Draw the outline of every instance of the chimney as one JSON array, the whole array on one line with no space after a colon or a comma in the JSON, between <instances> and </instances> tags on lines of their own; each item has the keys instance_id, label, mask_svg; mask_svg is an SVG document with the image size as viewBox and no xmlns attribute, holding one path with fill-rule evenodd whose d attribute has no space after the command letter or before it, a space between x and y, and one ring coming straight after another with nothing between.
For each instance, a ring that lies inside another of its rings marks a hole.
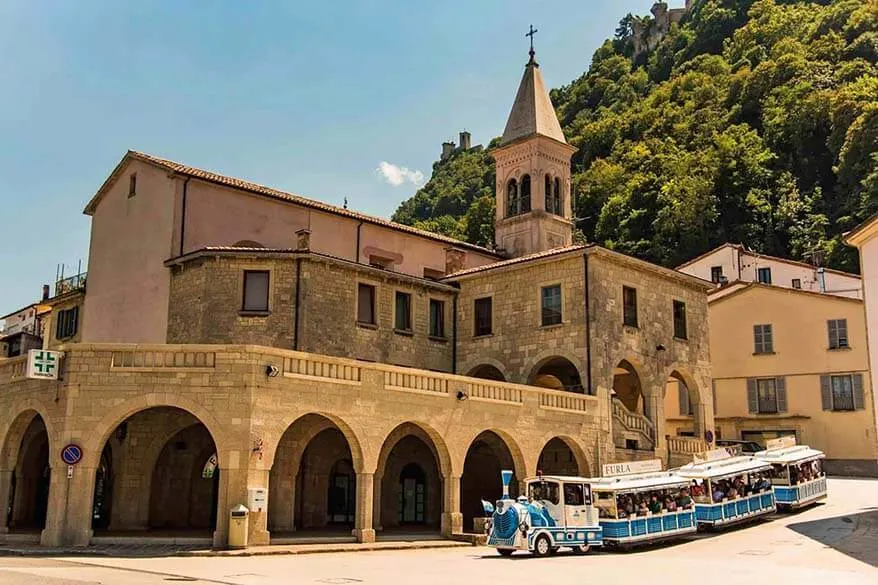
<instances>
[{"instance_id":1,"label":"chimney","mask_svg":"<svg viewBox=\"0 0 878 585\"><path fill-rule=\"evenodd\" d=\"M464 269L465 252L454 248L445 248L446 256L445 275L450 274Z\"/></svg>"},{"instance_id":2,"label":"chimney","mask_svg":"<svg viewBox=\"0 0 878 585\"><path fill-rule=\"evenodd\" d=\"M48 284L44 284L43 286L42 284L42 301L47 301L50 297L50 287Z\"/></svg>"},{"instance_id":3,"label":"chimney","mask_svg":"<svg viewBox=\"0 0 878 585\"><path fill-rule=\"evenodd\" d=\"M297 242L296 251L310 251L310 240L311 230L303 228L297 231L296 230Z\"/></svg>"},{"instance_id":4,"label":"chimney","mask_svg":"<svg viewBox=\"0 0 878 585\"><path fill-rule=\"evenodd\" d=\"M471 149L471 134L467 131L463 131L459 133L459 143L460 149L465 151Z\"/></svg>"},{"instance_id":5,"label":"chimney","mask_svg":"<svg viewBox=\"0 0 878 585\"><path fill-rule=\"evenodd\" d=\"M455 144L452 142L442 142L442 151L440 159L442 161L444 161L451 156L455 149Z\"/></svg>"}]
</instances>

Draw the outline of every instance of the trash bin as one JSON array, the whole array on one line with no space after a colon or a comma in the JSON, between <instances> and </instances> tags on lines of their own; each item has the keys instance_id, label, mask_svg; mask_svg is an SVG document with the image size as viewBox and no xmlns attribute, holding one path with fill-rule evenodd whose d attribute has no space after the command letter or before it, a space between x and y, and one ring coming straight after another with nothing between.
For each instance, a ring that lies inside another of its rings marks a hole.
<instances>
[{"instance_id":1,"label":"trash bin","mask_svg":"<svg viewBox=\"0 0 878 585\"><path fill-rule=\"evenodd\" d=\"M249 510L242 504L232 508L230 512L228 539L228 547L234 549L242 549L247 547L248 543L249 519Z\"/></svg>"}]
</instances>

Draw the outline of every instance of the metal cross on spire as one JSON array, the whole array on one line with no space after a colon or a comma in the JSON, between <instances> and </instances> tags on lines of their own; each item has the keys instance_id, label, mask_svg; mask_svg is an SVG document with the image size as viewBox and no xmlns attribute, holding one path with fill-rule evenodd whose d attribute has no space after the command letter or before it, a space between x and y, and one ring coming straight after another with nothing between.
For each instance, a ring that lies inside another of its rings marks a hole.
<instances>
[{"instance_id":1,"label":"metal cross on spire","mask_svg":"<svg viewBox=\"0 0 878 585\"><path fill-rule=\"evenodd\" d=\"M529 27L529 32L524 35L530 38L530 48L529 53L531 61L534 61L535 54L533 40L534 35L539 31L532 26L531 24Z\"/></svg>"}]
</instances>

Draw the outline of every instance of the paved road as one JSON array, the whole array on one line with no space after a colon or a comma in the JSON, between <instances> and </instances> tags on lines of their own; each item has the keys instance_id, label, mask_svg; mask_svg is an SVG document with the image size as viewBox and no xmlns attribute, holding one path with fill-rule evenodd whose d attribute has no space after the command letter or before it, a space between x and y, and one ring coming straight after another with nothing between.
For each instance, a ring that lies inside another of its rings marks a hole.
<instances>
[{"instance_id":1,"label":"paved road","mask_svg":"<svg viewBox=\"0 0 878 585\"><path fill-rule=\"evenodd\" d=\"M590 582L601 585L627 585L641 581L650 585L701 583L708 585L755 585L778 582L800 585L875 585L878 581L878 481L858 480L830 480L831 498L824 504L798 513L722 534L698 537L685 542L625 554L603 553L580 557L562 554L552 558L536 559L525 556L502 559L492 549L478 548L231 558L70 558L64 559L0 558L0 585L80 585L87 583L138 585L170 585L177 583L239 585L304 584L382 584L415 582L419 585L447 584L456 582L540 585L568 581L576 583Z\"/></svg>"}]
</instances>

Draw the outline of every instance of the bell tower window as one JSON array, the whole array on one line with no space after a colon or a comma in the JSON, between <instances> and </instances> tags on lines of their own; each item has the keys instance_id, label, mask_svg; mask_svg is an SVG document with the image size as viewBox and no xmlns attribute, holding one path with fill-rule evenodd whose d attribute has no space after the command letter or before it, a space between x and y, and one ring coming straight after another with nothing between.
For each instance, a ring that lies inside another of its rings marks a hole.
<instances>
[{"instance_id":1,"label":"bell tower window","mask_svg":"<svg viewBox=\"0 0 878 585\"><path fill-rule=\"evenodd\" d=\"M556 177L554 180L553 205L553 213L560 216L564 216L563 209L561 203L561 183L560 178Z\"/></svg>"},{"instance_id":2,"label":"bell tower window","mask_svg":"<svg viewBox=\"0 0 878 585\"><path fill-rule=\"evenodd\" d=\"M507 185L507 210L506 217L511 217L527 213L531 210L531 180L529 175L523 175L520 186L515 179L511 179Z\"/></svg>"}]
</instances>

